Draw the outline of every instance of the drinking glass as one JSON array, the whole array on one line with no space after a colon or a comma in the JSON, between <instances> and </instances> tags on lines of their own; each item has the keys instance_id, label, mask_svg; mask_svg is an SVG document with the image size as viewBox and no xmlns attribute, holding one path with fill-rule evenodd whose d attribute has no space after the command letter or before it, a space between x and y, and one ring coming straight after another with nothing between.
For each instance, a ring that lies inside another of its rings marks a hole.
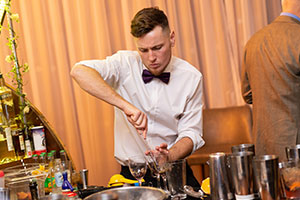
<instances>
[{"instance_id":1,"label":"drinking glass","mask_svg":"<svg viewBox=\"0 0 300 200\"><path fill-rule=\"evenodd\" d=\"M169 194L169 192L167 186L167 180L166 171L168 170L168 166L167 157L163 155L160 153L155 153L154 156L156 163L157 170L158 172L158 176L160 176L162 178L163 182L163 188L166 193ZM160 179L157 180L160 181Z\"/></svg>"},{"instance_id":2,"label":"drinking glass","mask_svg":"<svg viewBox=\"0 0 300 200\"><path fill-rule=\"evenodd\" d=\"M147 157L146 155L147 165L151 172L151 175L152 177L157 179L157 188L160 188L161 190L160 180L160 176L159 171L158 169L156 160L152 152L150 152L150 153Z\"/></svg>"},{"instance_id":3,"label":"drinking glass","mask_svg":"<svg viewBox=\"0 0 300 200\"><path fill-rule=\"evenodd\" d=\"M300 160L300 144L296 145L292 145L285 148L286 152L287 159L290 160Z\"/></svg>"},{"instance_id":4,"label":"drinking glass","mask_svg":"<svg viewBox=\"0 0 300 200\"><path fill-rule=\"evenodd\" d=\"M300 161L298 160L288 160L290 161L285 161L280 163L280 168L281 178L284 195L288 200L291 199L300 199Z\"/></svg>"},{"instance_id":5,"label":"drinking glass","mask_svg":"<svg viewBox=\"0 0 300 200\"><path fill-rule=\"evenodd\" d=\"M133 176L134 177L138 180L139 184L139 186L141 186L141 182L146 173L147 169L147 163L145 158L144 155L141 154L139 155L130 156L128 159L128 164L130 171Z\"/></svg>"},{"instance_id":6,"label":"drinking glass","mask_svg":"<svg viewBox=\"0 0 300 200\"><path fill-rule=\"evenodd\" d=\"M184 187L186 184L186 160L184 159L180 160L179 160L172 162L168 162L168 169L166 172L167 177L168 181L168 185L171 197L171 199L185 199L187 196L184 191Z\"/></svg>"}]
</instances>

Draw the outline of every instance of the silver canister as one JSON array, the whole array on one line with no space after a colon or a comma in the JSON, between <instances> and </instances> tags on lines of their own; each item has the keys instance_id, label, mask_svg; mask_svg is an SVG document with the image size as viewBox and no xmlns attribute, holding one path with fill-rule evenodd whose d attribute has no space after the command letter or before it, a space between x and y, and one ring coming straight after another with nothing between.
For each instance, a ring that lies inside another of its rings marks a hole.
<instances>
[{"instance_id":1,"label":"silver canister","mask_svg":"<svg viewBox=\"0 0 300 200\"><path fill-rule=\"evenodd\" d=\"M227 173L226 157L225 153L221 152L217 152L219 153L214 153L209 155L209 172L210 176L211 198L213 200L228 200L233 199L233 195L230 190L228 174Z\"/></svg>"},{"instance_id":2,"label":"silver canister","mask_svg":"<svg viewBox=\"0 0 300 200\"><path fill-rule=\"evenodd\" d=\"M300 158L300 144L296 145L289 146L285 148L286 152L287 159L290 160L299 160Z\"/></svg>"},{"instance_id":3,"label":"silver canister","mask_svg":"<svg viewBox=\"0 0 300 200\"><path fill-rule=\"evenodd\" d=\"M260 156L255 156L253 159L253 165L255 181L256 185L257 185L260 197L263 200L278 200L280 199L279 186L279 177L278 160L278 156L274 155L264 155Z\"/></svg>"},{"instance_id":4,"label":"silver canister","mask_svg":"<svg viewBox=\"0 0 300 200\"><path fill-rule=\"evenodd\" d=\"M231 149L232 153L241 152L250 151L248 152L253 152L253 155L255 155L255 148L254 144L239 144L241 145L236 145L231 147Z\"/></svg>"},{"instance_id":5,"label":"silver canister","mask_svg":"<svg viewBox=\"0 0 300 200\"><path fill-rule=\"evenodd\" d=\"M253 156L253 152L249 152L245 151L247 152L238 152L230 154L229 157L230 168L235 194L235 196L236 200L243 199L254 199L253 184L253 169L252 164Z\"/></svg>"},{"instance_id":6,"label":"silver canister","mask_svg":"<svg viewBox=\"0 0 300 200\"><path fill-rule=\"evenodd\" d=\"M83 169L81 170L80 171L80 176L82 181L83 187L83 189L87 189L88 185L88 169Z\"/></svg>"}]
</instances>

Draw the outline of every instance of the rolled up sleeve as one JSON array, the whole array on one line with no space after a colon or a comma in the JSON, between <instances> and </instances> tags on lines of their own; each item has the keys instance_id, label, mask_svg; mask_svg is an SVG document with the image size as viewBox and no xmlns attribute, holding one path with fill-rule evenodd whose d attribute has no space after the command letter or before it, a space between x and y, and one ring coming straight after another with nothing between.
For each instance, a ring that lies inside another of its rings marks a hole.
<instances>
[{"instance_id":1,"label":"rolled up sleeve","mask_svg":"<svg viewBox=\"0 0 300 200\"><path fill-rule=\"evenodd\" d=\"M175 143L179 141L181 139L185 137L186 137L190 138L193 142L193 152L200 148L201 147L205 144L205 142L202 137L203 135L203 119L202 115L203 111L203 90L202 75L199 81L196 85L195 89L187 103L186 106L185 110L182 115L179 121L178 122L178 137L175 142Z\"/></svg>"}]
</instances>

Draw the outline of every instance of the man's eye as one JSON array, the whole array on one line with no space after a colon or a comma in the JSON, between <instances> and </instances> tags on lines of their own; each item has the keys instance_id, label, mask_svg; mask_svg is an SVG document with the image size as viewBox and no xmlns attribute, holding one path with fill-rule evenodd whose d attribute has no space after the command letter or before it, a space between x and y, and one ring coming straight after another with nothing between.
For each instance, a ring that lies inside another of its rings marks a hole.
<instances>
[{"instance_id":1,"label":"man's eye","mask_svg":"<svg viewBox=\"0 0 300 200\"><path fill-rule=\"evenodd\" d=\"M147 49L146 49L139 49L141 53L142 52L144 53L148 51Z\"/></svg>"},{"instance_id":2,"label":"man's eye","mask_svg":"<svg viewBox=\"0 0 300 200\"><path fill-rule=\"evenodd\" d=\"M153 50L160 50L162 47L162 45L158 46L156 46L151 49Z\"/></svg>"}]
</instances>

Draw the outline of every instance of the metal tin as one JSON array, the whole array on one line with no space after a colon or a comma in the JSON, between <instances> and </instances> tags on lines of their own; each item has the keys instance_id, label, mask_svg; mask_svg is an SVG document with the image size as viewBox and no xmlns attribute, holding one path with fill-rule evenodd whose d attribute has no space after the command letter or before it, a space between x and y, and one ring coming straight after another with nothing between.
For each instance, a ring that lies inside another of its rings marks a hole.
<instances>
[{"instance_id":1,"label":"metal tin","mask_svg":"<svg viewBox=\"0 0 300 200\"><path fill-rule=\"evenodd\" d=\"M43 126L37 126L32 128L31 129L32 135L34 146L35 154L39 154L43 152L46 152L46 140L44 128Z\"/></svg>"}]
</instances>

